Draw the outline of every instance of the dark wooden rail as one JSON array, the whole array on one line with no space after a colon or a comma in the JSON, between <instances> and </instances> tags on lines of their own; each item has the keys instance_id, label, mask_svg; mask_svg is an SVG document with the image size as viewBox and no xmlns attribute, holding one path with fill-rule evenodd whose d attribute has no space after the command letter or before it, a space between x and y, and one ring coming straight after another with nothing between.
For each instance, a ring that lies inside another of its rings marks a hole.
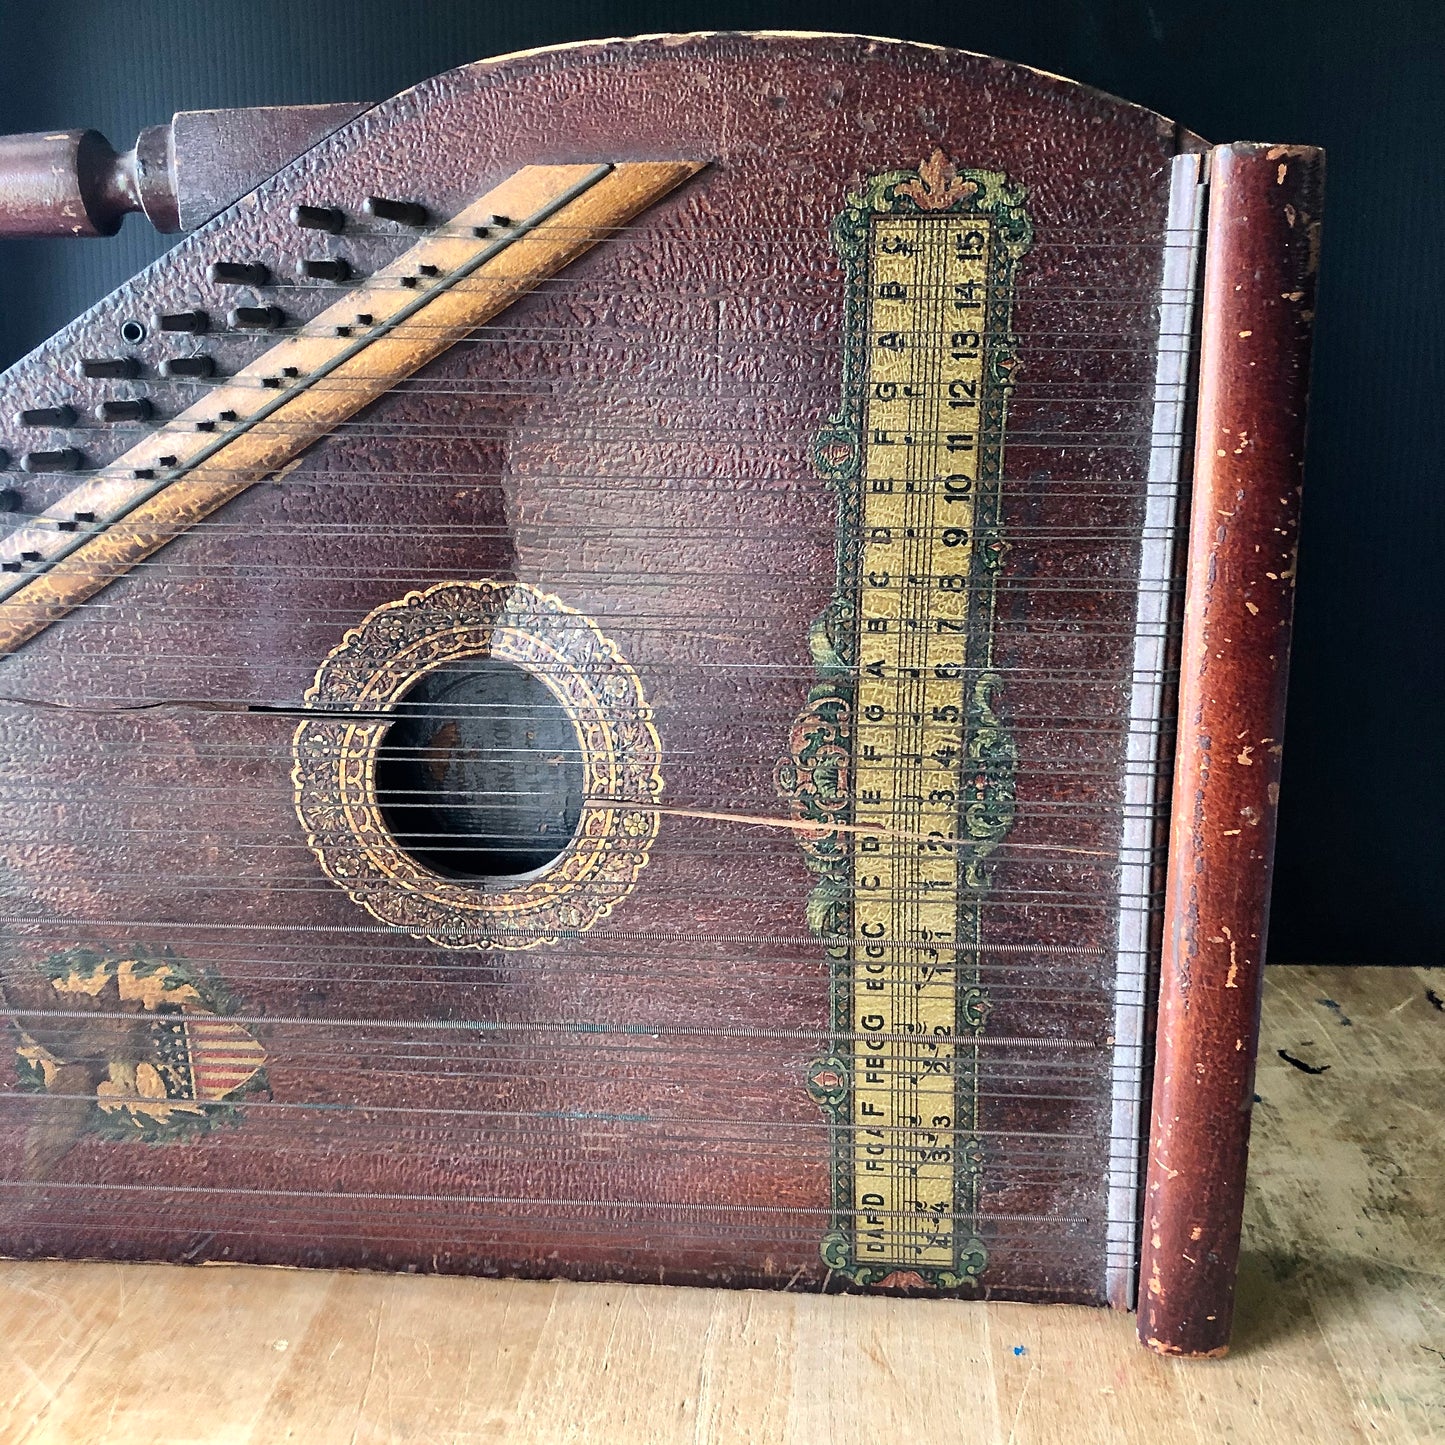
<instances>
[{"instance_id":1,"label":"dark wooden rail","mask_svg":"<svg viewBox=\"0 0 1445 1445\"><path fill-rule=\"evenodd\" d=\"M1146 1345L1169 1354L1222 1354L1228 1344L1237 1264L1276 819L1295 568L1295 552L1323 167L1323 152L1307 147L1234 145L1212 150L1196 442L1152 1120L1142 1236L1138 1331Z\"/></svg>"}]
</instances>

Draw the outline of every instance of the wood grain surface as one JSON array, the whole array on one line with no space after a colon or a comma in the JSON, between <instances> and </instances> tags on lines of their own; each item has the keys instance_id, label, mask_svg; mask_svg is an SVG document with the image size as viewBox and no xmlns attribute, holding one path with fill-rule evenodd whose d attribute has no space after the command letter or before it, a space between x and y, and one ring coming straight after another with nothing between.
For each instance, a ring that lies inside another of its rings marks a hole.
<instances>
[{"instance_id":1,"label":"wood grain surface","mask_svg":"<svg viewBox=\"0 0 1445 1445\"><path fill-rule=\"evenodd\" d=\"M834 1204L830 1127L804 1082L829 1033L830 959L805 927L813 878L791 833L748 821L781 813L775 773L818 672L808 638L838 582L839 495L814 467L814 441L841 404L846 285L830 228L867 177L948 156L1024 187L1034 238L1008 326L1018 339L991 670L1007 681L996 706L1020 748L1013 823L987 889L989 1039L977 1127L989 1143L978 1208L991 1296L1107 1300L1120 824L1169 183L1174 155L1202 144L1159 116L1072 84L983 57L849 38L707 36L567 48L463 68L384 103L333 135L5 374L0 438L26 511L43 511L76 477L18 468L27 454L73 450L103 468L136 441L131 428L89 422L116 384L82 374L81 360L114 358L126 322L205 311L203 335L159 328L127 347L158 421L185 411L208 385L166 378L165 364L204 353L229 378L276 341L222 322L239 299L277 304L297 324L337 298L293 281L320 241L290 221L293 205L340 207L352 219L334 243L359 277L383 270L415 237L360 215L375 192L452 217L520 165L708 159L707 170L307 453L285 477L250 488L13 654L0 667L0 854L7 994L51 1000L42 967L69 949L168 949L231 989L265 1056L270 1096L242 1099L244 1123L189 1149L116 1148L0 1068L0 1253L227 1261L832 1289L844 1282L820 1254ZM596 623L639 677L661 739L668 817L612 931L600 927L529 955L460 955L363 929L369 917L322 876L295 812L291 717L328 653L373 610L442 580L519 582L551 594ZM460 1019L510 1029L567 1020L515 1057L457 1030L412 1048ZM211 266L262 264L276 285L238 290ZM64 406L83 426L20 425L15 414Z\"/></svg>"},{"instance_id":2,"label":"wood grain surface","mask_svg":"<svg viewBox=\"0 0 1445 1445\"><path fill-rule=\"evenodd\" d=\"M1445 1151L1433 1106L1445 1020L1440 976L1427 971L1288 968L1269 972L1234 1352L1224 1361L1176 1362L1139 1351L1128 1317L1100 1310L604 1285L494 1281L284 1270L32 1262L0 1265L0 1440L7 1442L144 1442L625 1441L988 1442L1381 1442L1445 1441Z\"/></svg>"}]
</instances>

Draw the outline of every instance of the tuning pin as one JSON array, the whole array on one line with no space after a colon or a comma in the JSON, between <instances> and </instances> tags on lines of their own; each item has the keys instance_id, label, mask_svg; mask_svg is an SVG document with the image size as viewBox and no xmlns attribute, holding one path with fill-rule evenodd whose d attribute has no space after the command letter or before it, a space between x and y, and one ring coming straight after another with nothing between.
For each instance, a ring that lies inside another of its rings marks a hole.
<instances>
[{"instance_id":1,"label":"tuning pin","mask_svg":"<svg viewBox=\"0 0 1445 1445\"><path fill-rule=\"evenodd\" d=\"M59 406L21 410L17 415L18 425L25 427L72 427L76 420L76 412L69 406L63 404Z\"/></svg>"},{"instance_id":2,"label":"tuning pin","mask_svg":"<svg viewBox=\"0 0 1445 1445\"><path fill-rule=\"evenodd\" d=\"M214 283L231 285L264 286L270 279L270 270L262 263L214 262L208 269L209 279Z\"/></svg>"},{"instance_id":3,"label":"tuning pin","mask_svg":"<svg viewBox=\"0 0 1445 1445\"><path fill-rule=\"evenodd\" d=\"M429 214L425 206L414 202L400 201L372 196L365 200L364 209L367 214L377 219L387 220L414 227L427 225Z\"/></svg>"},{"instance_id":4,"label":"tuning pin","mask_svg":"<svg viewBox=\"0 0 1445 1445\"><path fill-rule=\"evenodd\" d=\"M177 313L157 315L156 322L158 329L164 332L198 334L206 332L209 327L209 317L204 311L189 311Z\"/></svg>"},{"instance_id":5,"label":"tuning pin","mask_svg":"<svg viewBox=\"0 0 1445 1445\"><path fill-rule=\"evenodd\" d=\"M161 363L161 372L164 377L188 379L207 378L214 374L214 360L208 354L195 356L168 358Z\"/></svg>"},{"instance_id":6,"label":"tuning pin","mask_svg":"<svg viewBox=\"0 0 1445 1445\"><path fill-rule=\"evenodd\" d=\"M305 205L298 205L291 208L291 222L302 228L326 232L330 234L338 234L343 230L345 223L344 213L340 209Z\"/></svg>"},{"instance_id":7,"label":"tuning pin","mask_svg":"<svg viewBox=\"0 0 1445 1445\"><path fill-rule=\"evenodd\" d=\"M65 448L60 450L31 452L24 456L21 464L24 470L31 473L53 472L79 470L83 463L82 453L73 448Z\"/></svg>"},{"instance_id":8,"label":"tuning pin","mask_svg":"<svg viewBox=\"0 0 1445 1445\"><path fill-rule=\"evenodd\" d=\"M105 400L97 407L97 414L103 422L129 422L146 421L151 418L153 410L152 404L149 400L143 398L131 400Z\"/></svg>"},{"instance_id":9,"label":"tuning pin","mask_svg":"<svg viewBox=\"0 0 1445 1445\"><path fill-rule=\"evenodd\" d=\"M122 380L134 380L139 374L140 368L137 361L129 356L120 358L90 359L81 360L82 375L91 379Z\"/></svg>"},{"instance_id":10,"label":"tuning pin","mask_svg":"<svg viewBox=\"0 0 1445 1445\"><path fill-rule=\"evenodd\" d=\"M228 323L234 329L271 330L281 327L286 322L285 313L278 307L238 307L229 312Z\"/></svg>"},{"instance_id":11,"label":"tuning pin","mask_svg":"<svg viewBox=\"0 0 1445 1445\"><path fill-rule=\"evenodd\" d=\"M302 273L309 279L338 283L343 283L351 279L352 271L348 262L341 258L305 259L301 264Z\"/></svg>"}]
</instances>

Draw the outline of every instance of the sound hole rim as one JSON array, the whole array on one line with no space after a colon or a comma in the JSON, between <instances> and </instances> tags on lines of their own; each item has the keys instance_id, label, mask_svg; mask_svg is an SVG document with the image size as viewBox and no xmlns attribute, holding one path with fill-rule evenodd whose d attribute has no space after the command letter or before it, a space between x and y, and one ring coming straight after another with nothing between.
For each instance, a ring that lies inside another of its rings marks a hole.
<instances>
[{"instance_id":1,"label":"sound hole rim","mask_svg":"<svg viewBox=\"0 0 1445 1445\"><path fill-rule=\"evenodd\" d=\"M299 724L293 738L294 805L308 844L327 876L373 918L423 939L453 949L529 949L586 931L605 918L633 891L649 859L660 821L657 802L662 792L661 742L637 673L591 618L528 583L486 581L444 582L376 608L323 660L304 702L317 715ZM376 755L389 721L325 717L326 712L389 712L422 675L447 661L493 655L539 673L572 717L582 744L587 796L572 847L536 879L493 888L455 882L424 869L399 848L382 822L375 784Z\"/></svg>"}]
</instances>

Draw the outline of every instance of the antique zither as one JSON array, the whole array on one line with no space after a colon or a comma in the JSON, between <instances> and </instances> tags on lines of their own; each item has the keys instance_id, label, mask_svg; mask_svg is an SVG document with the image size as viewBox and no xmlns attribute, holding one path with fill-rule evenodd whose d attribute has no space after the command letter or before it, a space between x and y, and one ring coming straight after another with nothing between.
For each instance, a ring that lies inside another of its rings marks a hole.
<instances>
[{"instance_id":1,"label":"antique zither","mask_svg":"<svg viewBox=\"0 0 1445 1445\"><path fill-rule=\"evenodd\" d=\"M1210 144L1160 116L1063 80L982 56L851 36L699 35L569 46L463 67L379 105L268 113L268 153L242 115L203 156L177 118L124 158L87 132L0 141L0 231L107 232L132 208L194 234L4 374L0 655L4 771L0 1252L11 1255L285 1263L1137 1305L1144 1341L1168 1353L1220 1352L1230 1331L1275 813L1323 158L1307 146Z\"/></svg>"}]
</instances>

